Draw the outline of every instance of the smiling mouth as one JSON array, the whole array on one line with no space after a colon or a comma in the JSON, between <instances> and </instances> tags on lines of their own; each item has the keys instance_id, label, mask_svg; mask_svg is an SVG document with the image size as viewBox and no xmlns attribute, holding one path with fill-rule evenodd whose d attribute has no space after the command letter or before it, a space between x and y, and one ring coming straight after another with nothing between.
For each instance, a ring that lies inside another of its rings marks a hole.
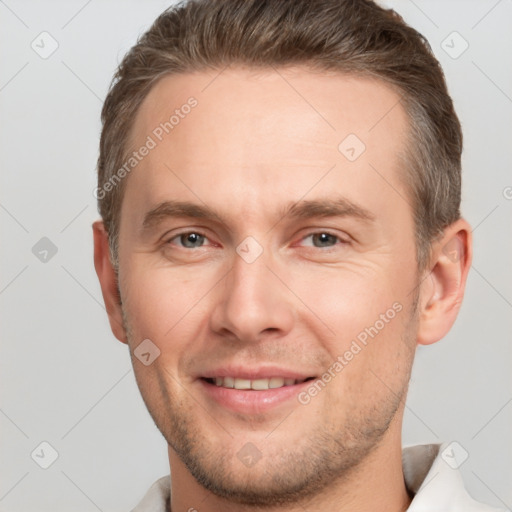
<instances>
[{"instance_id":1,"label":"smiling mouth","mask_svg":"<svg viewBox=\"0 0 512 512\"><path fill-rule=\"evenodd\" d=\"M231 377L217 377L213 378L203 378L204 381L216 386L230 389L245 390L264 391L262 390L276 389L288 386L293 386L314 379L314 377L310 377L303 379L298 379L278 377L255 379L250 379Z\"/></svg>"}]
</instances>

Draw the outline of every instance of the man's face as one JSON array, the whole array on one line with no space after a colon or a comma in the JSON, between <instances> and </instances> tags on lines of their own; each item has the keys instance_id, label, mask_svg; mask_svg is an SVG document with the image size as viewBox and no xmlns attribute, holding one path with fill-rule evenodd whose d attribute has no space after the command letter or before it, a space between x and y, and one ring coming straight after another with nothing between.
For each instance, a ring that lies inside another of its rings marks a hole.
<instances>
[{"instance_id":1,"label":"man's face","mask_svg":"<svg viewBox=\"0 0 512 512\"><path fill-rule=\"evenodd\" d=\"M318 491L336 476L357 465L377 446L400 434L401 414L416 342L415 287L417 283L413 218L406 191L399 177L408 121L396 94L381 82L335 74L315 74L300 68L277 71L232 70L179 75L162 79L144 100L133 127L132 150L144 145L149 135L157 144L128 177L121 211L119 284L131 351L148 338L161 353L149 366L133 356L135 374L148 409L172 449L170 456L180 460L203 486L222 496L248 503L284 502ZM178 109L182 115L169 133L154 130ZM191 96L197 100L196 106L179 110Z\"/></svg>"}]
</instances>

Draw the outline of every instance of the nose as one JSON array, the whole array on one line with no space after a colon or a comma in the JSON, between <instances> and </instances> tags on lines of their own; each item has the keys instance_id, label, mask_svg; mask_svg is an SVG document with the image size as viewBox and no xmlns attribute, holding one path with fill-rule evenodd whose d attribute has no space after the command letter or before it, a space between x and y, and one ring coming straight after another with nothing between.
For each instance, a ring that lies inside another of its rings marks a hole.
<instances>
[{"instance_id":1,"label":"nose","mask_svg":"<svg viewBox=\"0 0 512 512\"><path fill-rule=\"evenodd\" d=\"M288 281L279 275L279 271L274 264L270 267L270 262L264 252L257 260L249 263L237 254L234 255L234 263L231 270L218 286L216 300L210 319L211 330L225 337L230 337L244 343L252 343L257 342L270 335L280 337L284 336L292 330L295 315L293 301L293 295L283 282Z\"/></svg>"}]
</instances>

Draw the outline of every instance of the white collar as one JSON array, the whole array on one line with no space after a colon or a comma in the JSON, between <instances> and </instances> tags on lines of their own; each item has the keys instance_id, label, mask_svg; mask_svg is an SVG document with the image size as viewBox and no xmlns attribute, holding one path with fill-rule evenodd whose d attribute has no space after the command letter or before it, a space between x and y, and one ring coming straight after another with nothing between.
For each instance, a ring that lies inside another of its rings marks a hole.
<instances>
[{"instance_id":1,"label":"white collar","mask_svg":"<svg viewBox=\"0 0 512 512\"><path fill-rule=\"evenodd\" d=\"M468 455L459 452L462 448L457 442L440 444L418 445L404 448L402 452L402 459L405 483L407 488L415 495L409 507L408 512L455 512L493 512L504 511L504 509L497 509L476 501L469 495L465 488L461 473L458 468L464 462L463 457Z\"/></svg>"}]
</instances>

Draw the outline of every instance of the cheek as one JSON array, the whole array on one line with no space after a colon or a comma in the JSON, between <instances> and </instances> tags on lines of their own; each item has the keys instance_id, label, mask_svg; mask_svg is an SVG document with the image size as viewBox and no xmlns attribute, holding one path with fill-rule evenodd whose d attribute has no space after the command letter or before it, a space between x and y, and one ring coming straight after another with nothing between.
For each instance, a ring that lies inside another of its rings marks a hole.
<instances>
[{"instance_id":1,"label":"cheek","mask_svg":"<svg viewBox=\"0 0 512 512\"><path fill-rule=\"evenodd\" d=\"M331 388L350 390L349 394L342 392L342 396L368 396L379 386L378 377L383 378L394 389L399 389L409 369L414 347L414 327L410 322L412 295L407 296L409 285L403 271L403 281L389 277L400 275L387 269L366 267L365 271L356 272L348 269L332 269L314 278L304 273L294 282L297 295L307 298L306 303L314 314L310 317L317 335L330 356L330 373L343 377L336 379L337 384Z\"/></svg>"},{"instance_id":2,"label":"cheek","mask_svg":"<svg viewBox=\"0 0 512 512\"><path fill-rule=\"evenodd\" d=\"M377 322L379 331L384 331L382 323L389 324L388 319L393 319L396 315L404 296L398 284L390 281L389 274L386 270L368 266L367 268L334 268L311 272L304 271L293 280L294 290L299 297L303 298L305 304L324 325L329 339L333 339L335 343L345 343L355 338ZM386 317L381 321L381 314Z\"/></svg>"},{"instance_id":3,"label":"cheek","mask_svg":"<svg viewBox=\"0 0 512 512\"><path fill-rule=\"evenodd\" d=\"M124 305L127 312L139 331L146 329L151 332L159 338L163 337L171 329L199 302L206 290L208 279L205 275L201 280L193 279L187 276L187 271L176 269L154 268L134 259L132 264L126 265L122 289Z\"/></svg>"},{"instance_id":4,"label":"cheek","mask_svg":"<svg viewBox=\"0 0 512 512\"><path fill-rule=\"evenodd\" d=\"M332 360L329 373L335 373L334 386L329 386L329 397L326 401L335 410L357 413L370 414L368 408L383 407L386 403L396 402L405 392L409 378L414 354L414 328L412 324L408 324L407 311L395 302L395 308L383 308L382 312L365 322L360 316L356 322L355 315L344 317L346 329L342 330L341 320L337 327L341 333L329 348Z\"/></svg>"},{"instance_id":5,"label":"cheek","mask_svg":"<svg viewBox=\"0 0 512 512\"><path fill-rule=\"evenodd\" d=\"M200 299L208 292L207 279L196 280L187 278L186 274L176 269L151 268L146 265L136 263L134 258L134 263L125 266L122 291L123 295L123 306L132 330L130 344L135 375L142 395L157 424L162 425L168 420L164 411L168 410L169 400L176 404L180 399L182 389L176 384L176 380L180 380L182 371L181 364L190 348L190 341L197 338L197 331L206 315ZM135 352L143 340L151 340L148 351L157 355L151 363L147 366L138 359Z\"/></svg>"}]
</instances>

